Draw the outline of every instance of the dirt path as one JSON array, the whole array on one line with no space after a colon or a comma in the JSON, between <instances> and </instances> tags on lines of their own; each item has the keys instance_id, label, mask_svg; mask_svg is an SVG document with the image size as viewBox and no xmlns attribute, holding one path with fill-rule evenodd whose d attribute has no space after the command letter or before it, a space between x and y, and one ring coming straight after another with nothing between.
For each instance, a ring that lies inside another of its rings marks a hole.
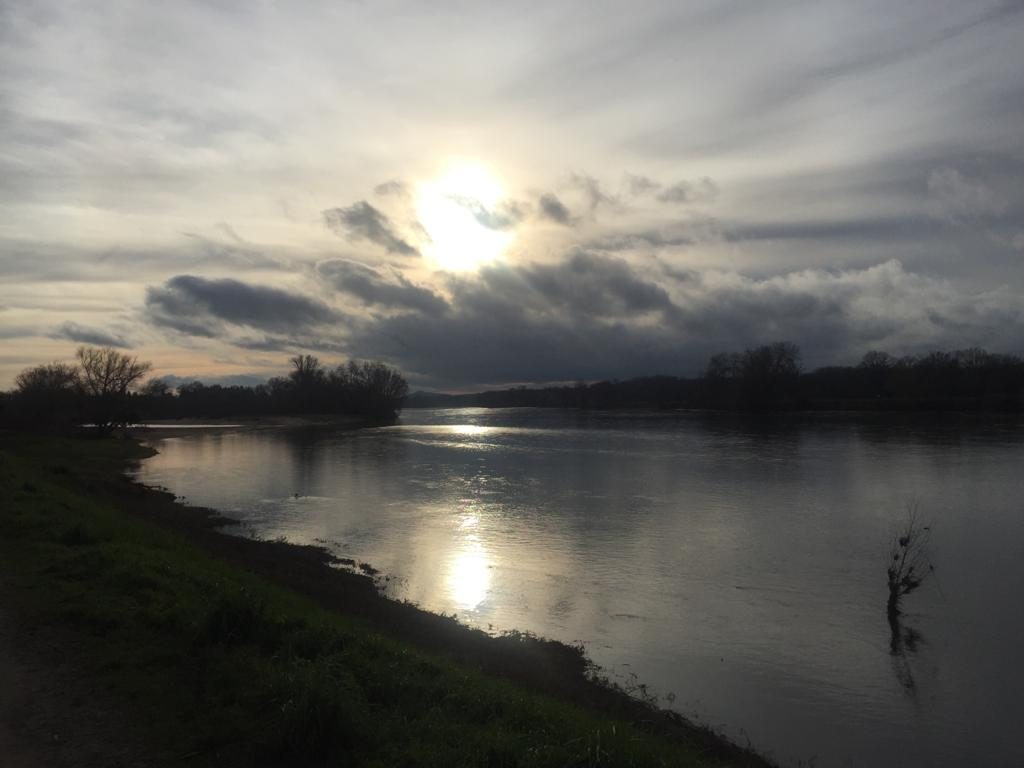
<instances>
[{"instance_id":1,"label":"dirt path","mask_svg":"<svg viewBox=\"0 0 1024 768\"><path fill-rule=\"evenodd\" d=\"M107 693L77 672L71 638L40 629L31 630L21 626L0 588L0 765L4 768L146 768L171 762L164 756L150 752L130 728L131 715Z\"/></svg>"},{"instance_id":2,"label":"dirt path","mask_svg":"<svg viewBox=\"0 0 1024 768\"><path fill-rule=\"evenodd\" d=\"M33 676L32 671L20 657L14 638L15 624L9 612L0 605L0 763L9 768L45 768L54 764L51 756L28 736L25 714L30 696L30 682Z\"/></svg>"}]
</instances>

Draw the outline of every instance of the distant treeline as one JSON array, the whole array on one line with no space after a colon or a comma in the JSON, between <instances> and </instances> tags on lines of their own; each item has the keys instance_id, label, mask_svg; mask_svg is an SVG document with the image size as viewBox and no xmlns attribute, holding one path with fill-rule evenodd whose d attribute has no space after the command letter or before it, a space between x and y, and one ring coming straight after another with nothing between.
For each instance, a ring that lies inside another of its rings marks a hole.
<instances>
[{"instance_id":1,"label":"distant treeline","mask_svg":"<svg viewBox=\"0 0 1024 768\"><path fill-rule=\"evenodd\" d=\"M382 363L351 361L333 368L325 368L315 356L300 355L291 359L292 370L287 376L272 378L264 384L253 386L206 384L196 381L182 385L174 392L161 380L153 380L135 397L140 411L152 418L223 417L304 414L343 414L361 416L379 420L395 418L408 393L408 385L399 371Z\"/></svg>"},{"instance_id":2,"label":"distant treeline","mask_svg":"<svg viewBox=\"0 0 1024 768\"><path fill-rule=\"evenodd\" d=\"M341 414L357 416L378 422L395 419L409 390L401 373L383 363L351 361L328 370L312 355L300 355L290 359L291 373L256 386L205 385L197 381L173 389L159 377L141 384L151 365L109 348L81 347L77 353L77 364L54 362L27 369L17 376L14 391L0 394L0 424L28 429L61 430L88 423L104 430L121 425L154 419L247 417L302 414Z\"/></svg>"},{"instance_id":3,"label":"distant treeline","mask_svg":"<svg viewBox=\"0 0 1024 768\"><path fill-rule=\"evenodd\" d=\"M803 373L799 347L789 342L779 342L740 352L713 355L701 376L689 378L660 375L632 379L539 388L522 387L469 394L408 393L408 385L400 372L382 363L353 361L328 369L310 354L293 357L289 374L255 386L225 386L192 382L173 389L159 377L141 384L151 365L112 349L79 348L76 365L57 362L32 367L19 374L13 391L0 394L0 425L55 431L90 423L103 429L144 420L233 418L301 414L346 414L378 422L392 420L402 407L516 406L609 409L619 408L763 410L1024 410L1024 359L972 349L897 358L883 352L868 352L857 365L826 367Z\"/></svg>"},{"instance_id":4,"label":"distant treeline","mask_svg":"<svg viewBox=\"0 0 1024 768\"><path fill-rule=\"evenodd\" d=\"M792 343L780 342L738 352L712 356L701 376L689 378L660 375L625 380L538 388L519 388L455 395L415 392L406 399L406 407L561 407L599 409L630 408L676 409L681 408L747 410L989 410L1018 411L1024 409L1024 360L1018 357L971 349L898 357L882 352L868 352L857 365L824 367L808 372L802 371L800 349Z\"/></svg>"}]
</instances>

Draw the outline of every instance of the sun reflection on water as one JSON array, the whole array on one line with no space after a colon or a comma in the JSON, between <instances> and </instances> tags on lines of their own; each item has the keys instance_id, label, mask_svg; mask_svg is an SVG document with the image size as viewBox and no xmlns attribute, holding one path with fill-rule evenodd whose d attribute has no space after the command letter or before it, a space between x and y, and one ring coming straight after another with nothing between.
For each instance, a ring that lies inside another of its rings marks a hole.
<instances>
[{"instance_id":1,"label":"sun reflection on water","mask_svg":"<svg viewBox=\"0 0 1024 768\"><path fill-rule=\"evenodd\" d=\"M449 589L453 601L460 609L472 611L477 609L487 596L490 586L489 562L486 550L479 542L467 542L467 546L456 553L450 561L447 579Z\"/></svg>"},{"instance_id":2,"label":"sun reflection on water","mask_svg":"<svg viewBox=\"0 0 1024 768\"><path fill-rule=\"evenodd\" d=\"M456 435L475 436L485 435L495 429L491 427L468 424L460 424L450 426L451 433Z\"/></svg>"},{"instance_id":3,"label":"sun reflection on water","mask_svg":"<svg viewBox=\"0 0 1024 768\"><path fill-rule=\"evenodd\" d=\"M488 552L479 539L476 530L481 518L473 512L463 516L457 527L464 537L450 557L448 563L446 579L447 587L452 600L461 610L475 611L486 599L491 583L490 560Z\"/></svg>"}]
</instances>

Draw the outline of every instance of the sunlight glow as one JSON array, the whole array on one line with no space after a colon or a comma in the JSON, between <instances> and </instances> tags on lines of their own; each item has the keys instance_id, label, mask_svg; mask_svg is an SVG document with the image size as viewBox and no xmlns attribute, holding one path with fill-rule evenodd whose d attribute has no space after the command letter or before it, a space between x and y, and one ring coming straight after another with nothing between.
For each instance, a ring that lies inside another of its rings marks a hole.
<instances>
[{"instance_id":1,"label":"sunlight glow","mask_svg":"<svg viewBox=\"0 0 1024 768\"><path fill-rule=\"evenodd\" d=\"M460 424L458 425L452 425L450 428L451 434L469 436L478 436L486 434L492 431L492 428L484 426L467 424Z\"/></svg>"},{"instance_id":2,"label":"sunlight glow","mask_svg":"<svg viewBox=\"0 0 1024 768\"><path fill-rule=\"evenodd\" d=\"M511 241L512 233L502 219L500 208L504 192L498 180L483 167L475 164L454 166L438 179L421 185L418 191L416 203L417 217L431 240L422 250L443 269L454 271L469 271L496 260Z\"/></svg>"},{"instance_id":3,"label":"sunlight glow","mask_svg":"<svg viewBox=\"0 0 1024 768\"><path fill-rule=\"evenodd\" d=\"M477 541L469 539L463 549L455 554L450 563L447 578L448 586L453 602L462 610L475 610L485 599L489 590L491 577L486 549Z\"/></svg>"}]
</instances>

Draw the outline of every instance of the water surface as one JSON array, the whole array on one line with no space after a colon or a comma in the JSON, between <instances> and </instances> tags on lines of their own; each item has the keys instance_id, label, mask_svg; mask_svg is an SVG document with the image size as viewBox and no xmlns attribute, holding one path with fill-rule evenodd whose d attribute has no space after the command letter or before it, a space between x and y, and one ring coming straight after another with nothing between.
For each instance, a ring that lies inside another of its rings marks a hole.
<instances>
[{"instance_id":1,"label":"water surface","mask_svg":"<svg viewBox=\"0 0 1024 768\"><path fill-rule=\"evenodd\" d=\"M589 655L626 685L645 684L667 704L791 765L813 761L816 766L1024 765L1018 726L1024 719L1024 674L1016 662L1024 621L1020 590L1024 582L1024 431L1019 421L994 418L791 416L754 420L724 415L603 414L528 409L407 410L398 426L358 431L268 429L186 434L157 441L159 455L142 463L139 478L226 512L263 537L327 544L340 555L368 562L390 575L390 592L492 631L519 629L586 646ZM933 523L932 554L936 578L909 598L900 636L895 643L885 616L885 569L890 536L912 500Z\"/></svg>"}]
</instances>

